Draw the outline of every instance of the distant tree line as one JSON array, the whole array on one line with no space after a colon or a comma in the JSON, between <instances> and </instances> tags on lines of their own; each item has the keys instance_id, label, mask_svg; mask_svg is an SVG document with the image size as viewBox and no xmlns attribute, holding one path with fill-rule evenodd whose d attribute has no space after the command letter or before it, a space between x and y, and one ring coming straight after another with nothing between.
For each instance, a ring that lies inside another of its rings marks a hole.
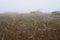
<instances>
[{"instance_id":1,"label":"distant tree line","mask_svg":"<svg viewBox=\"0 0 60 40\"><path fill-rule=\"evenodd\" d=\"M36 11L32 11L29 13L33 14L37 14L42 13L42 12L38 10Z\"/></svg>"},{"instance_id":2,"label":"distant tree line","mask_svg":"<svg viewBox=\"0 0 60 40\"><path fill-rule=\"evenodd\" d=\"M60 11L53 11L52 14L56 15L60 15Z\"/></svg>"}]
</instances>

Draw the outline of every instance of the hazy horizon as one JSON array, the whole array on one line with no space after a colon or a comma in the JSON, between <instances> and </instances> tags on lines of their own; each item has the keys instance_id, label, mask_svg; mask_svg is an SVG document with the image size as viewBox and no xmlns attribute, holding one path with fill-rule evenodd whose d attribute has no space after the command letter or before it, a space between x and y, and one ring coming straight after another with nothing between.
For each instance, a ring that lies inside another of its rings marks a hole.
<instances>
[{"instance_id":1,"label":"hazy horizon","mask_svg":"<svg viewBox=\"0 0 60 40\"><path fill-rule=\"evenodd\" d=\"M56 11L60 11L60 0L0 0L0 12L27 12L39 10L43 12L47 12Z\"/></svg>"}]
</instances>

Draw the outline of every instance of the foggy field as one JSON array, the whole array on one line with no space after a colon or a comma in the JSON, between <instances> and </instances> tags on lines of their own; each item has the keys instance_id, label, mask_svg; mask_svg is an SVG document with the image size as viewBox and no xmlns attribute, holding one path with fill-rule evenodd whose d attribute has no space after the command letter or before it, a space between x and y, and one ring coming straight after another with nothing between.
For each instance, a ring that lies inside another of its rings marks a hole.
<instances>
[{"instance_id":1,"label":"foggy field","mask_svg":"<svg viewBox=\"0 0 60 40\"><path fill-rule=\"evenodd\" d=\"M0 14L0 40L60 40L60 15L44 14Z\"/></svg>"}]
</instances>

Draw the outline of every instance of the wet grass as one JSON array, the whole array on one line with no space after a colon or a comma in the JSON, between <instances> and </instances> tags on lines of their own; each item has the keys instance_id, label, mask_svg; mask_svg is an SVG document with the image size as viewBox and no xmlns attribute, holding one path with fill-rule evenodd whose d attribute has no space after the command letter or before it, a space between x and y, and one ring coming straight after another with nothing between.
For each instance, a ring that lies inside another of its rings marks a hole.
<instances>
[{"instance_id":1,"label":"wet grass","mask_svg":"<svg viewBox=\"0 0 60 40\"><path fill-rule=\"evenodd\" d=\"M60 40L60 16L58 15L44 14L0 14L0 40Z\"/></svg>"}]
</instances>

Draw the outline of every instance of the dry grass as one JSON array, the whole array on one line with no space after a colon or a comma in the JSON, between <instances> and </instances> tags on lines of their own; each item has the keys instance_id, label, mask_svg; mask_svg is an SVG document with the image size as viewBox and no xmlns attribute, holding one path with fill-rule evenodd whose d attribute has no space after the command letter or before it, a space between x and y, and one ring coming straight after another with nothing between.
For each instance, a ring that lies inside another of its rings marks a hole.
<instances>
[{"instance_id":1,"label":"dry grass","mask_svg":"<svg viewBox=\"0 0 60 40\"><path fill-rule=\"evenodd\" d=\"M0 14L0 40L60 40L60 16L48 14Z\"/></svg>"}]
</instances>

